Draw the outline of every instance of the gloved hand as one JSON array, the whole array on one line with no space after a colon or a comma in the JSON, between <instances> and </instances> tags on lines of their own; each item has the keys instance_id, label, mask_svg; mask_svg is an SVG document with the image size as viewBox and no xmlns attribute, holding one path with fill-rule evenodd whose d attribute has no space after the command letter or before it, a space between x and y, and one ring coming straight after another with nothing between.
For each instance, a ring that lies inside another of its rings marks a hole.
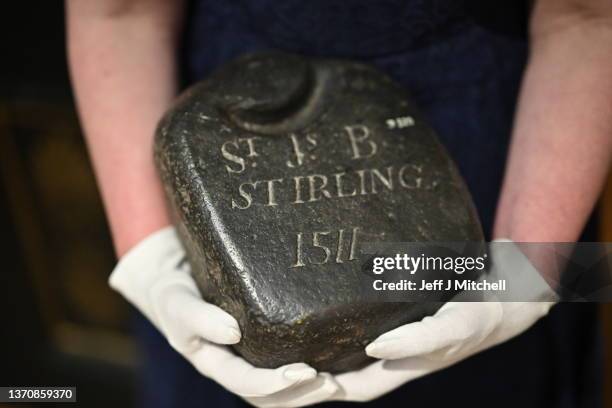
<instances>
[{"instance_id":1,"label":"gloved hand","mask_svg":"<svg viewBox=\"0 0 612 408\"><path fill-rule=\"evenodd\" d=\"M510 240L502 244L493 244L491 248L492 267L487 279L492 281L513 276L512 282L523 282L522 286L514 286L516 291L509 299L531 300L523 302L503 302L492 297L485 298L486 302L448 302L434 315L417 322L405 325L383 334L366 347L366 354L380 360L358 371L341 374L333 377L341 388L331 400L369 401L395 389L405 383L449 366L522 333L547 313L558 298L529 261Z\"/></svg>"},{"instance_id":2,"label":"gloved hand","mask_svg":"<svg viewBox=\"0 0 612 408\"><path fill-rule=\"evenodd\" d=\"M311 367L303 363L290 364L276 369L264 369L256 368L234 353L225 345L239 343L241 335L237 321L225 311L203 300L190 274L190 268L174 228L168 227L153 234L131 249L118 263L109 280L111 287L119 292L145 315L167 339L171 346L193 364L198 371L255 406L264 407L296 407L310 404L326 399L338 390L330 375L319 374Z\"/></svg>"}]
</instances>

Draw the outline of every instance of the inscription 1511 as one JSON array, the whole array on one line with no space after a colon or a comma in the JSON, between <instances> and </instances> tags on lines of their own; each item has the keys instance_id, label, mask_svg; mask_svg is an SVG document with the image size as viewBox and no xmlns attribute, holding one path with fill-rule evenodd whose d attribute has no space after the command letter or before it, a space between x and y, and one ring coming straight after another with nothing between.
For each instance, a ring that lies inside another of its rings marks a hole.
<instances>
[{"instance_id":1,"label":"inscription 1511","mask_svg":"<svg viewBox=\"0 0 612 408\"><path fill-rule=\"evenodd\" d=\"M303 360L319 370L336 372L357 368L368 362L363 347L383 332L435 312L441 303L423 302L416 293L413 303L366 303L361 296L362 264L360 244L375 241L482 241L482 234L471 199L454 165L403 89L375 69L356 63L273 53L248 56L230 63L183 94L161 121L156 135L155 158L197 283L204 298L224 308L238 320L243 336L235 350L257 366L274 367Z\"/></svg>"}]
</instances>

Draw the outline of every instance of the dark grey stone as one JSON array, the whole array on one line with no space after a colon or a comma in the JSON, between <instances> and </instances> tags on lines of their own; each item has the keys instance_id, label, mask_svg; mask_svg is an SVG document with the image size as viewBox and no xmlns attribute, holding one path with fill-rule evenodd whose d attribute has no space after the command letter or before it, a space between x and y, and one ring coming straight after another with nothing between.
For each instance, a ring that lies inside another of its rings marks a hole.
<instances>
[{"instance_id":1,"label":"dark grey stone","mask_svg":"<svg viewBox=\"0 0 612 408\"><path fill-rule=\"evenodd\" d=\"M441 303L368 303L361 296L362 263L359 253L360 243L378 241L482 241L482 233L471 199L458 171L404 90L383 74L369 66L345 61L301 58L297 56L273 53L247 56L229 64L183 94L161 122L156 137L156 160L195 278L204 298L231 313L238 321L244 337L234 349L256 366L273 367L303 360L319 370L336 372L357 368L369 361L363 347L383 332L433 313Z\"/></svg>"}]
</instances>

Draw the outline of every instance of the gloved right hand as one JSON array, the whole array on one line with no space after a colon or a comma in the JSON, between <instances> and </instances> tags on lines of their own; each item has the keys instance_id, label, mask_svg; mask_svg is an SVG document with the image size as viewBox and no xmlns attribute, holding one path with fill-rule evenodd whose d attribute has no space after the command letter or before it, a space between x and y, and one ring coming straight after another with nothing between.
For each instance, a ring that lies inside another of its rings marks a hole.
<instances>
[{"instance_id":1,"label":"gloved right hand","mask_svg":"<svg viewBox=\"0 0 612 408\"><path fill-rule=\"evenodd\" d=\"M192 363L199 372L258 407L297 407L312 404L326 399L337 391L338 387L329 375L317 373L313 368L303 363L291 364L274 369L256 368L230 350L226 345L239 343L241 335L237 321L222 309L203 300L190 273L190 268L174 228L168 227L149 236L128 252L119 262L110 277L109 283L148 318L166 338L172 347Z\"/></svg>"},{"instance_id":2,"label":"gloved right hand","mask_svg":"<svg viewBox=\"0 0 612 408\"><path fill-rule=\"evenodd\" d=\"M524 332L546 314L559 298L528 258L515 243L509 240L496 240L491 247L491 270L480 278L493 282L504 280L508 282L508 290L498 292L485 291L480 302L475 302L474 294L467 291L457 294L453 301L446 302L433 316L424 317L421 321L406 324L381 335L366 347L366 354L379 360L360 370L335 375L334 379L340 387L340 392L329 400L358 401L370 401L395 389L408 382L448 367L492 347L502 343Z\"/></svg>"}]
</instances>

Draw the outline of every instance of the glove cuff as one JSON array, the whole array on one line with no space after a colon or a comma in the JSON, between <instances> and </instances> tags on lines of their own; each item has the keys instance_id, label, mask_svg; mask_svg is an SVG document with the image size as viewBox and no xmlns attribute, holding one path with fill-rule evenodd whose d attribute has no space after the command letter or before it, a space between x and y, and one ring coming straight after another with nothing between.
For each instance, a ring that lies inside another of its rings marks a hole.
<instances>
[{"instance_id":1,"label":"glove cuff","mask_svg":"<svg viewBox=\"0 0 612 408\"><path fill-rule=\"evenodd\" d=\"M152 285L156 282L165 271L172 270L184 260L184 251L179 241L174 227L170 226L153 233L129 250L119 261L109 278L109 285L115 290L121 294L144 314L151 319L152 312L148 300L148 294ZM172 268L168 268L168 263L173 263Z\"/></svg>"},{"instance_id":2,"label":"glove cuff","mask_svg":"<svg viewBox=\"0 0 612 408\"><path fill-rule=\"evenodd\" d=\"M508 239L497 239L491 242L491 253L493 264L488 276L492 279L504 279L508 281L508 289L506 293L496 295L499 300L503 301L526 302L550 302L554 303L558 301L558 296L541 274L529 259L513 241Z\"/></svg>"}]
</instances>

